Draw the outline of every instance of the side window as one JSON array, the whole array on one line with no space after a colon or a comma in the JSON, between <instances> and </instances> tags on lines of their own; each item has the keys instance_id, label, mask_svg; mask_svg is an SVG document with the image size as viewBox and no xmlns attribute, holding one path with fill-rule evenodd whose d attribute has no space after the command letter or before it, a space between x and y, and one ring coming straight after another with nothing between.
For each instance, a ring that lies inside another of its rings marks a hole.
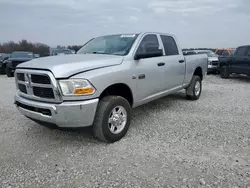
<instances>
[{"instance_id":1,"label":"side window","mask_svg":"<svg viewBox=\"0 0 250 188\"><path fill-rule=\"evenodd\" d=\"M222 55L223 51L224 50L217 50L216 54L218 55Z\"/></svg>"},{"instance_id":2,"label":"side window","mask_svg":"<svg viewBox=\"0 0 250 188\"><path fill-rule=\"evenodd\" d=\"M236 56L245 56L247 52L247 47L241 47L237 48L237 49L235 53Z\"/></svg>"},{"instance_id":3,"label":"side window","mask_svg":"<svg viewBox=\"0 0 250 188\"><path fill-rule=\"evenodd\" d=\"M151 45L155 45L159 46L159 44L157 36L154 34L149 34L145 36L142 40L138 48L136 53L139 53L148 52L145 47L147 47L145 46L149 44Z\"/></svg>"},{"instance_id":4,"label":"side window","mask_svg":"<svg viewBox=\"0 0 250 188\"><path fill-rule=\"evenodd\" d=\"M179 52L175 41L173 37L161 35L161 37L164 47L165 52L167 56L174 55L179 55Z\"/></svg>"},{"instance_id":5,"label":"side window","mask_svg":"<svg viewBox=\"0 0 250 188\"><path fill-rule=\"evenodd\" d=\"M248 48L247 56L250 56L250 45Z\"/></svg>"}]
</instances>

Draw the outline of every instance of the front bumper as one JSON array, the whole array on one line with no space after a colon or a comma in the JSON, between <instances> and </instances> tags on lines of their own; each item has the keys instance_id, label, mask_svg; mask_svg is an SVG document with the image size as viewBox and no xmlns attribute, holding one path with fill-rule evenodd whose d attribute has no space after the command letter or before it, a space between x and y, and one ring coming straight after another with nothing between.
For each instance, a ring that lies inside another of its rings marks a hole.
<instances>
[{"instance_id":1,"label":"front bumper","mask_svg":"<svg viewBox=\"0 0 250 188\"><path fill-rule=\"evenodd\" d=\"M95 114L99 99L93 99L84 101L72 102L64 102L60 104L53 104L41 102L34 101L26 99L15 94L15 104L20 113L32 119L48 123L57 125L59 127L66 127L70 128L83 127L92 125L94 120Z\"/></svg>"},{"instance_id":2,"label":"front bumper","mask_svg":"<svg viewBox=\"0 0 250 188\"><path fill-rule=\"evenodd\" d=\"M217 65L208 65L208 71L218 71L219 70Z\"/></svg>"}]
</instances>

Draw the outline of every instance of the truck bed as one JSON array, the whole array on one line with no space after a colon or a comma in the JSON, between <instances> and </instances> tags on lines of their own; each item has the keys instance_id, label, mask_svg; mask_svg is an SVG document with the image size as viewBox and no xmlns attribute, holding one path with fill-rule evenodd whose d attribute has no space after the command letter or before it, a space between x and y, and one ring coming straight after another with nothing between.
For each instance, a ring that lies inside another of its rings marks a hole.
<instances>
[{"instance_id":1,"label":"truck bed","mask_svg":"<svg viewBox=\"0 0 250 188\"><path fill-rule=\"evenodd\" d=\"M206 75L207 74L208 62L208 56L205 54L192 54L194 55L190 55L184 56L186 63L186 75L185 79L184 84L189 83L189 82L192 78L194 69L197 67L200 67L203 73L202 75Z\"/></svg>"}]
</instances>

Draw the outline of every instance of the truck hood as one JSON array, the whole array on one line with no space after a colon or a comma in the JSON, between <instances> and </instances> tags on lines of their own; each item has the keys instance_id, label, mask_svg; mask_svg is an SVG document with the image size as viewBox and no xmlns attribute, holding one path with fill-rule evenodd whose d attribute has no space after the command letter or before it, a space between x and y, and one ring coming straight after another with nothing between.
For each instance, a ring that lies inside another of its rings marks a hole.
<instances>
[{"instance_id":1,"label":"truck hood","mask_svg":"<svg viewBox=\"0 0 250 188\"><path fill-rule=\"evenodd\" d=\"M231 56L222 56L220 57L219 58L219 62L224 62L232 60L234 58Z\"/></svg>"},{"instance_id":2,"label":"truck hood","mask_svg":"<svg viewBox=\"0 0 250 188\"><path fill-rule=\"evenodd\" d=\"M123 57L121 56L110 55L98 54L73 54L71 55L55 56L51 56L35 59L32 60L21 64L16 67L19 68L24 68L35 69L48 70L52 72L56 78L67 78L75 74L82 72L100 68L117 65L121 64Z\"/></svg>"}]
</instances>

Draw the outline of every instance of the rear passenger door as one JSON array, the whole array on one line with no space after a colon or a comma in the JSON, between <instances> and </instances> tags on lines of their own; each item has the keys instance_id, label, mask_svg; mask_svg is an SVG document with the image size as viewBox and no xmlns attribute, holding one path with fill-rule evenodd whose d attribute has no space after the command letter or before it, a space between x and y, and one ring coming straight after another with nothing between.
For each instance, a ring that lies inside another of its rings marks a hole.
<instances>
[{"instance_id":1,"label":"rear passenger door","mask_svg":"<svg viewBox=\"0 0 250 188\"><path fill-rule=\"evenodd\" d=\"M185 78L185 71L186 73L185 65L186 67L184 57L181 53L180 55L180 53L175 40L172 36L162 35L160 35L160 37L164 47L164 53L163 60L165 64L165 87L167 90L171 90L179 87L182 86L183 82Z\"/></svg>"}]
</instances>

